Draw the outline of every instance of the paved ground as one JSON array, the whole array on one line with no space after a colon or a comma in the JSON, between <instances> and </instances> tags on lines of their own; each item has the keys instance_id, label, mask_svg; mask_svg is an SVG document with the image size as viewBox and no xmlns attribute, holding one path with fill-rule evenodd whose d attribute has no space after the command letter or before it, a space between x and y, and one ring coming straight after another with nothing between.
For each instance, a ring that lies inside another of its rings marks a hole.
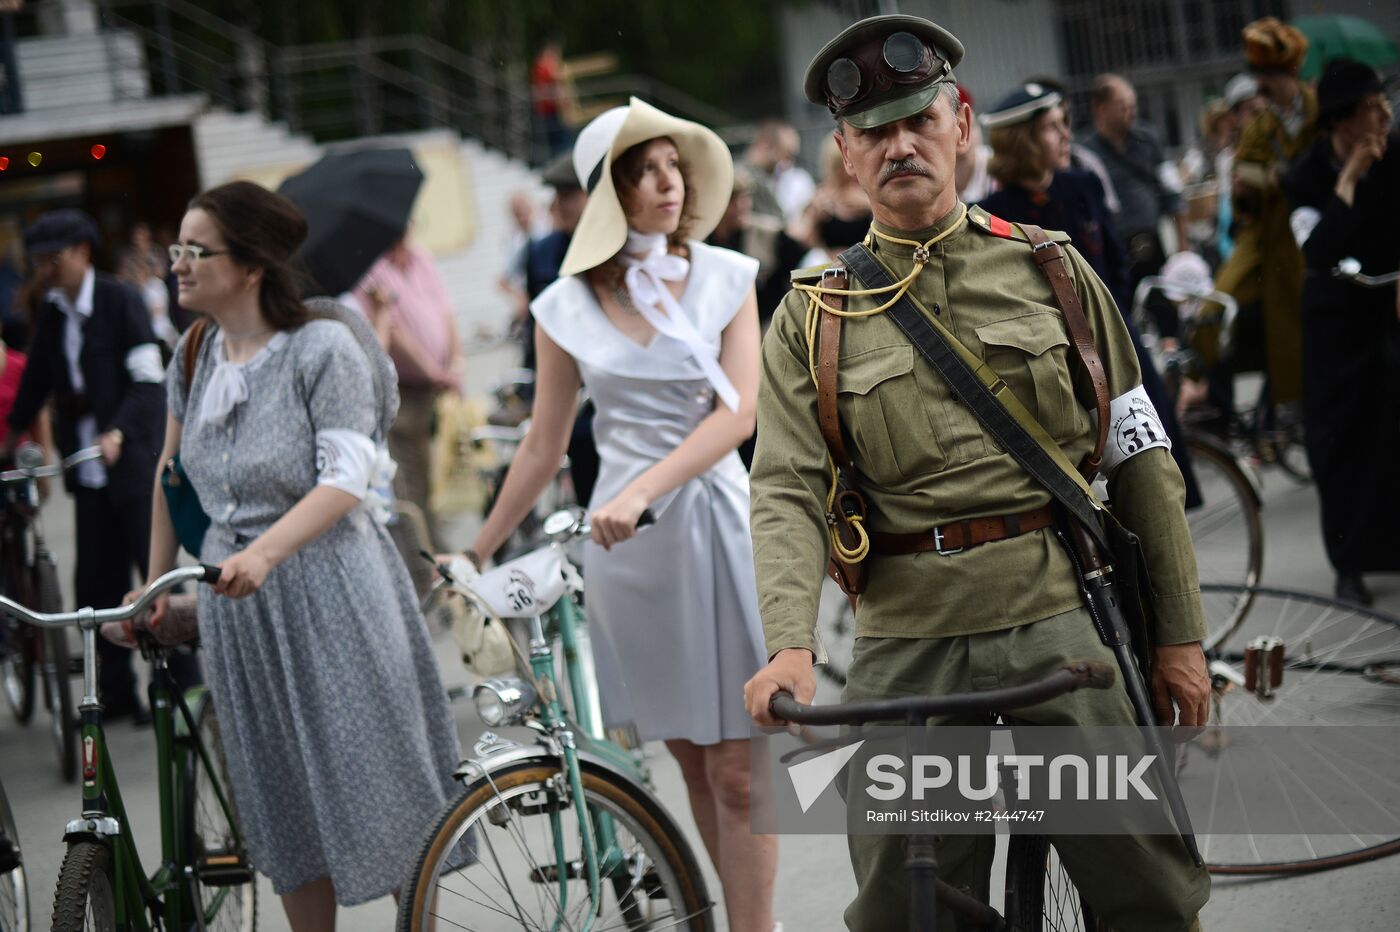
<instances>
[{"instance_id":1,"label":"paved ground","mask_svg":"<svg viewBox=\"0 0 1400 932\"><path fill-rule=\"evenodd\" d=\"M1205 928L1235 932L1295 930L1393 930L1400 925L1400 858L1297 879L1217 881L1213 897L1203 917ZM32 882L33 929L47 929L55 879L62 855L61 826L78 811L77 791L57 781L47 738L37 727L21 728L0 711L0 777L16 813ZM803 837L784 840L777 893L777 913L789 932L843 929L840 915L854 888L841 837ZM1265 583L1329 593L1332 579L1320 547L1313 491L1271 476L1267 485ZM150 733L121 723L109 735L131 821L144 834L143 856L149 869L155 859L155 785L152 777L153 741ZM351 932L378 932L392 927L393 906L385 900L341 912L340 928ZM50 534L65 573L72 567L70 505L59 498L46 511ZM678 771L663 750L653 757L653 772L663 800L677 813L685 813L685 797ZM285 918L264 880L259 915L263 930L287 930ZM1379 577L1372 580L1381 608L1400 613L1400 577ZM468 748L481 729L469 704L455 708L463 742ZM468 678L445 641L440 649L445 679L451 684L465 683ZM711 893L719 888L711 871Z\"/></svg>"}]
</instances>

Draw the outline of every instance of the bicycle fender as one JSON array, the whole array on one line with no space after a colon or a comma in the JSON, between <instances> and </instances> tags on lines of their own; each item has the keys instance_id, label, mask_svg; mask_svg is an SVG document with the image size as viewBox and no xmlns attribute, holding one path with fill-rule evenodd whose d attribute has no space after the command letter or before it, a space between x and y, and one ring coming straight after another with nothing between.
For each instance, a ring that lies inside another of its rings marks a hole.
<instances>
[{"instance_id":1,"label":"bicycle fender","mask_svg":"<svg viewBox=\"0 0 1400 932\"><path fill-rule=\"evenodd\" d=\"M453 778L466 786L524 762L537 763L563 769L564 763L562 755L550 747L550 741L543 737L533 744L527 745L498 736L489 731L482 734L473 749L477 756L462 761L453 773ZM582 742L575 752L581 768L605 773L625 783L664 810L664 806L654 792L630 769L590 749Z\"/></svg>"}]
</instances>

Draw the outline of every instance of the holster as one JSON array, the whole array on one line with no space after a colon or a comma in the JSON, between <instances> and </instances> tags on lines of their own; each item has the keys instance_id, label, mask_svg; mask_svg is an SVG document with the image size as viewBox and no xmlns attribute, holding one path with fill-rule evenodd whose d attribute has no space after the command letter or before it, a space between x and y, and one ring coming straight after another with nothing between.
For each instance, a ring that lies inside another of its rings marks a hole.
<instances>
[{"instance_id":1,"label":"holster","mask_svg":"<svg viewBox=\"0 0 1400 932\"><path fill-rule=\"evenodd\" d=\"M854 468L842 435L837 404L837 378L841 337L842 317L821 307L818 340L818 363L817 378L819 427L837 471L837 486L833 507L825 517L845 549L855 549L861 540L852 518L864 520L867 510L866 503L854 482ZM828 574L851 600L865 590L867 583L865 561L850 563L842 561L834 548L827 567ZM848 288L848 277L844 266L834 266L825 273L823 280L830 279L832 287L842 292ZM835 294L824 297L831 307L844 311L845 295Z\"/></svg>"}]
</instances>

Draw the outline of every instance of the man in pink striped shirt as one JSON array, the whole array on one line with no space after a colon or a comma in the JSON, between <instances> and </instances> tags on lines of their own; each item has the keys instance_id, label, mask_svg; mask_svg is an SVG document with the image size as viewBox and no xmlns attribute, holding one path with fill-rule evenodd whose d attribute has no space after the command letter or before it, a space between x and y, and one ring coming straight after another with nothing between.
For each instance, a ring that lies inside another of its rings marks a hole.
<instances>
[{"instance_id":1,"label":"man in pink striped shirt","mask_svg":"<svg viewBox=\"0 0 1400 932\"><path fill-rule=\"evenodd\" d=\"M363 308L379 310L371 313L399 376L400 408L389 435L389 451L398 465L394 494L419 506L427 520L434 551L443 549L435 517L429 508L429 468L434 406L443 391L460 392L463 360L453 305L430 253L405 237L375 263L355 291Z\"/></svg>"}]
</instances>

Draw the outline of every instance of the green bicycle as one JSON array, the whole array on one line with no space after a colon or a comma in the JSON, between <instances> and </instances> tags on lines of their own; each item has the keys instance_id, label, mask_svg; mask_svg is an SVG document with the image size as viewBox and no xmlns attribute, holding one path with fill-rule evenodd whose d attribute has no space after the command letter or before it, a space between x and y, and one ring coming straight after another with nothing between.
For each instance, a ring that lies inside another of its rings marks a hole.
<instances>
[{"instance_id":1,"label":"green bicycle","mask_svg":"<svg viewBox=\"0 0 1400 932\"><path fill-rule=\"evenodd\" d=\"M476 577L450 580L452 586L496 625L506 618L528 622L528 663L516 663L520 676L496 677L477 686L474 697L479 715L490 728L522 724L538 736L528 746L487 731L455 774L465 787L439 818L403 888L398 915L399 932L430 932L434 929L686 930L713 932L713 908L698 861L680 829L652 791L645 770L632 752L609 740L604 733L580 610L581 580L564 554L563 545L590 534L583 511L571 508L548 516L541 529L549 544ZM561 647L566 691L556 681L555 640Z\"/></svg>"},{"instance_id":2,"label":"green bicycle","mask_svg":"<svg viewBox=\"0 0 1400 932\"><path fill-rule=\"evenodd\" d=\"M55 896L52 932L139 932L207 929L250 932L256 925L256 883L228 793L218 746L217 718L203 686L182 694L171 681L166 650L142 635L142 651L152 663L151 706L156 739L162 861L155 873L147 877L137 852L134 825L127 816L103 730L102 706L97 693L96 638L101 623L126 621L140 616L159 595L185 582L217 582L218 567L196 566L175 569L156 580L129 606L98 610L86 607L70 613L36 613L0 595L0 611L45 629L77 625L82 633L84 694L80 707L82 816L67 823L64 835L66 847Z\"/></svg>"}]
</instances>

